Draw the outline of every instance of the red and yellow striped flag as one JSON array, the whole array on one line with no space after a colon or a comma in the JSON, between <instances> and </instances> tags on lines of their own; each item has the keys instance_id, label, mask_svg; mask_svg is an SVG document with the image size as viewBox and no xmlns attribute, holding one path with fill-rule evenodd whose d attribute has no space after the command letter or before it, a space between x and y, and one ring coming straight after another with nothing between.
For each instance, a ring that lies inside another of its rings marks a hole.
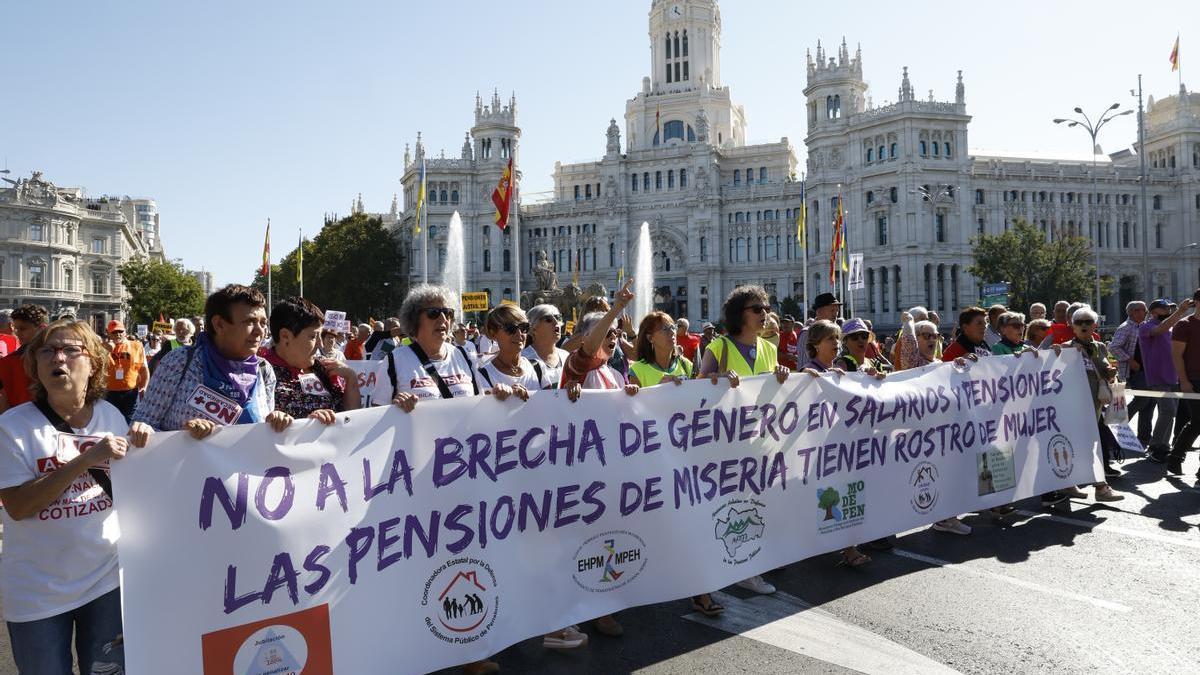
<instances>
[{"instance_id":1,"label":"red and yellow striped flag","mask_svg":"<svg viewBox=\"0 0 1200 675\"><path fill-rule=\"evenodd\" d=\"M270 219L268 219L264 244L262 265L260 271L262 276L267 277L270 272Z\"/></svg>"},{"instance_id":2,"label":"red and yellow striped flag","mask_svg":"<svg viewBox=\"0 0 1200 675\"><path fill-rule=\"evenodd\" d=\"M1179 69L1179 62L1180 40L1178 34L1169 58L1171 65L1171 71L1174 72Z\"/></svg>"}]
</instances>

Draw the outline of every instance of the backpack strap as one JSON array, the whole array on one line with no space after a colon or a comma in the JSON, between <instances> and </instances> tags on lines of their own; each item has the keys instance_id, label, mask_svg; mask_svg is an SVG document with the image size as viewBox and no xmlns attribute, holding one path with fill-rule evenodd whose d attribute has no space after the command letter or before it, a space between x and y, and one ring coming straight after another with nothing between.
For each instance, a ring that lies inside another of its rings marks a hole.
<instances>
[{"instance_id":1,"label":"backpack strap","mask_svg":"<svg viewBox=\"0 0 1200 675\"><path fill-rule=\"evenodd\" d=\"M464 347L460 345L455 345L457 349L462 355L468 366L469 372L475 372L475 365ZM479 395L480 392L478 384L472 376L472 383L475 395ZM489 385L491 385L490 378L489 380Z\"/></svg>"},{"instance_id":2,"label":"backpack strap","mask_svg":"<svg viewBox=\"0 0 1200 675\"><path fill-rule=\"evenodd\" d=\"M443 399L452 399L453 395L445 381L437 371L425 351L414 341L409 347L417 357L426 373L433 379Z\"/></svg>"},{"instance_id":3,"label":"backpack strap","mask_svg":"<svg viewBox=\"0 0 1200 675\"><path fill-rule=\"evenodd\" d=\"M392 388L393 395L392 398L394 398L398 392L397 385L397 377L394 356L391 352L388 352L386 356L387 364L387 375Z\"/></svg>"},{"instance_id":4,"label":"backpack strap","mask_svg":"<svg viewBox=\"0 0 1200 675\"><path fill-rule=\"evenodd\" d=\"M543 379L543 372L540 361L535 360L531 360L530 362L536 374L538 380L539 386L542 387Z\"/></svg>"},{"instance_id":5,"label":"backpack strap","mask_svg":"<svg viewBox=\"0 0 1200 675\"><path fill-rule=\"evenodd\" d=\"M75 433L71 426L53 409L45 399L39 397L32 401L35 405L57 431L67 434L74 435ZM109 475L100 469L92 466L87 472L111 499L113 496L111 479Z\"/></svg>"},{"instance_id":6,"label":"backpack strap","mask_svg":"<svg viewBox=\"0 0 1200 675\"><path fill-rule=\"evenodd\" d=\"M495 386L490 376L486 370L486 366L484 366L479 368L477 372L485 379L489 387L493 387Z\"/></svg>"}]
</instances>

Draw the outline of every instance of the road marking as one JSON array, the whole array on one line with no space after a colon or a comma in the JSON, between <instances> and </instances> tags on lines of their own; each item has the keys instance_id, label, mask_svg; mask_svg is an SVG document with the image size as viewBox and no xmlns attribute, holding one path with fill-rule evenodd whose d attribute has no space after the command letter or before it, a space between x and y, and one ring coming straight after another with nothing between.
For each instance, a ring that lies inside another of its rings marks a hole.
<instances>
[{"instance_id":1,"label":"road marking","mask_svg":"<svg viewBox=\"0 0 1200 675\"><path fill-rule=\"evenodd\" d=\"M711 596L727 608L722 616L713 619L696 612L686 615L684 619L748 638L811 658L871 675L885 675L938 673L952 674L958 671L888 639L849 623L792 595L782 592L771 595L759 595L743 600L719 591Z\"/></svg>"},{"instance_id":2,"label":"road marking","mask_svg":"<svg viewBox=\"0 0 1200 675\"><path fill-rule=\"evenodd\" d=\"M1196 549L1200 549L1200 542L1158 533L1109 524L1105 522L1095 523L1062 516L1019 509L1016 513L1027 517L1031 520L1038 519L1043 519L1074 526L1093 531L1100 530L1154 541L1168 544Z\"/></svg>"},{"instance_id":3,"label":"road marking","mask_svg":"<svg viewBox=\"0 0 1200 675\"><path fill-rule=\"evenodd\" d=\"M964 563L957 563L900 549L892 549L893 554L919 561L933 566L942 567L959 571L974 575L1001 581L1024 588L1093 605L1102 608L1120 612L1129 612L1133 609L1121 604L1031 582L983 569L977 566Z\"/></svg>"}]
</instances>

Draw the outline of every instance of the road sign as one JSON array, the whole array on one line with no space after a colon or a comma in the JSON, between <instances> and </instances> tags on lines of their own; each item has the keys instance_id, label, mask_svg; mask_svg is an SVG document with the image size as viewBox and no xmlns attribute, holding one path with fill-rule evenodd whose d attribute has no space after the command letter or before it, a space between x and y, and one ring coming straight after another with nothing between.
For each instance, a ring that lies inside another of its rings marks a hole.
<instances>
[{"instance_id":1,"label":"road sign","mask_svg":"<svg viewBox=\"0 0 1200 675\"><path fill-rule=\"evenodd\" d=\"M998 304L1007 306L1009 302L1009 296L1006 294L997 294L995 295L985 295L982 299L981 304L985 309Z\"/></svg>"},{"instance_id":2,"label":"road sign","mask_svg":"<svg viewBox=\"0 0 1200 675\"><path fill-rule=\"evenodd\" d=\"M489 310L489 295L485 292L466 292L462 294L463 312L481 311L485 312Z\"/></svg>"},{"instance_id":3,"label":"road sign","mask_svg":"<svg viewBox=\"0 0 1200 675\"><path fill-rule=\"evenodd\" d=\"M1010 291L1010 286L1009 282L998 282L994 283L984 284L982 294L984 297L1000 295L1007 295Z\"/></svg>"}]
</instances>

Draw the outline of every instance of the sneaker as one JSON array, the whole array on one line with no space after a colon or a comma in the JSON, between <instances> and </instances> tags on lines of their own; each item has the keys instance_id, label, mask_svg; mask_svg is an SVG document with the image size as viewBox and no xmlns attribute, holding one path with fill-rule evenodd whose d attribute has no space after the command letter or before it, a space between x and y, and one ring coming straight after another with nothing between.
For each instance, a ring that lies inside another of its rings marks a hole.
<instances>
[{"instance_id":1,"label":"sneaker","mask_svg":"<svg viewBox=\"0 0 1200 675\"><path fill-rule=\"evenodd\" d=\"M593 624L597 631L604 635L611 637L618 637L623 635L623 628L613 615L609 614L598 618L594 620Z\"/></svg>"},{"instance_id":2,"label":"sneaker","mask_svg":"<svg viewBox=\"0 0 1200 675\"><path fill-rule=\"evenodd\" d=\"M1167 471L1169 474L1178 476L1183 475L1182 462L1182 458L1170 457L1167 460Z\"/></svg>"},{"instance_id":3,"label":"sneaker","mask_svg":"<svg viewBox=\"0 0 1200 675\"><path fill-rule=\"evenodd\" d=\"M931 526L935 531L951 533L962 535L968 535L972 533L972 528L955 517L952 517L935 523Z\"/></svg>"},{"instance_id":4,"label":"sneaker","mask_svg":"<svg viewBox=\"0 0 1200 675\"><path fill-rule=\"evenodd\" d=\"M1104 474L1106 479L1110 479L1117 478L1123 475L1121 471L1115 467L1109 464L1104 464Z\"/></svg>"},{"instance_id":5,"label":"sneaker","mask_svg":"<svg viewBox=\"0 0 1200 675\"><path fill-rule=\"evenodd\" d=\"M1043 507L1048 507L1060 504L1068 500L1069 498L1066 494L1056 491L1046 493L1041 496L1041 503Z\"/></svg>"},{"instance_id":6,"label":"sneaker","mask_svg":"<svg viewBox=\"0 0 1200 675\"><path fill-rule=\"evenodd\" d=\"M572 625L558 631L544 635L543 640L543 647L550 649L573 649L581 647L587 644L588 640L587 635L581 632L577 626Z\"/></svg>"},{"instance_id":7,"label":"sneaker","mask_svg":"<svg viewBox=\"0 0 1200 675\"><path fill-rule=\"evenodd\" d=\"M763 579L761 575L757 575L739 582L735 586L749 590L759 594L772 594L776 592L776 587Z\"/></svg>"},{"instance_id":8,"label":"sneaker","mask_svg":"<svg viewBox=\"0 0 1200 675\"><path fill-rule=\"evenodd\" d=\"M1111 487L1105 484L1106 485L1097 486L1095 498L1097 502L1114 502L1123 500L1125 497L1114 492Z\"/></svg>"},{"instance_id":9,"label":"sneaker","mask_svg":"<svg viewBox=\"0 0 1200 675\"><path fill-rule=\"evenodd\" d=\"M1082 490L1074 486L1073 486L1060 490L1059 493L1069 498L1085 499L1088 495Z\"/></svg>"}]
</instances>

